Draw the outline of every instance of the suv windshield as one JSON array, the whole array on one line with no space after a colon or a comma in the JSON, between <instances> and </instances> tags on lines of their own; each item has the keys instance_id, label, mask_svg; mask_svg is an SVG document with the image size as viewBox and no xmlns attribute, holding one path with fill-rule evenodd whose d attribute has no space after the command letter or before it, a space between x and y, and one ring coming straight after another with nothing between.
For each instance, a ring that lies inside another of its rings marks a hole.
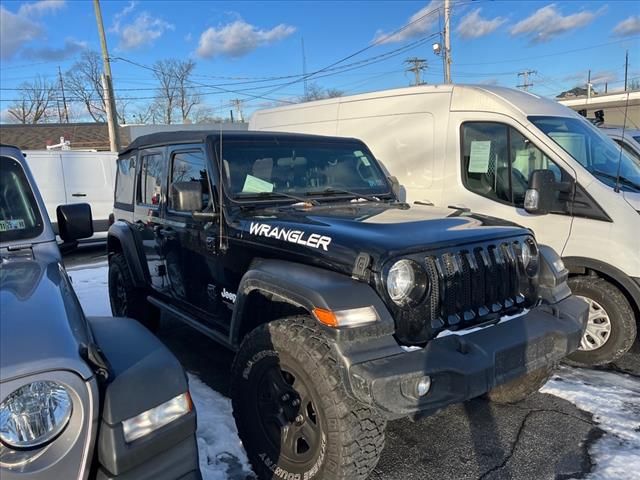
<instances>
[{"instance_id":1,"label":"suv windshield","mask_svg":"<svg viewBox=\"0 0 640 480\"><path fill-rule=\"evenodd\" d=\"M620 189L628 191L640 191L640 166L617 145L609 138L586 120L574 118L556 117L541 117L533 116L528 119L545 134L568 153L585 168L602 182L609 186L614 187L619 173L620 177Z\"/></svg>"},{"instance_id":2,"label":"suv windshield","mask_svg":"<svg viewBox=\"0 0 640 480\"><path fill-rule=\"evenodd\" d=\"M384 195L390 193L389 185L382 170L370 153L362 144L344 142L336 143L316 141L276 141L225 141L223 145L223 162L228 194L235 200L262 198L285 198L291 201L295 197L309 198L334 197L338 194L354 197L361 195Z\"/></svg>"},{"instance_id":3,"label":"suv windshield","mask_svg":"<svg viewBox=\"0 0 640 480\"><path fill-rule=\"evenodd\" d=\"M35 237L43 231L43 222L33 193L30 187L23 169L17 161L9 157L4 156L0 158L0 243L29 239Z\"/></svg>"}]
</instances>

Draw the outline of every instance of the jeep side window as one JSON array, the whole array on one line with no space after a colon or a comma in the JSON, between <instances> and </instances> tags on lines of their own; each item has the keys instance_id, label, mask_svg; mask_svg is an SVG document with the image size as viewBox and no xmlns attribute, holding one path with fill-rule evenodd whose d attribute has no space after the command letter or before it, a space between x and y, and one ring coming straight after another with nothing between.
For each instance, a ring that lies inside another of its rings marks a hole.
<instances>
[{"instance_id":1,"label":"jeep side window","mask_svg":"<svg viewBox=\"0 0 640 480\"><path fill-rule=\"evenodd\" d=\"M559 183L565 176L561 169L528 139L515 129L504 124L492 122L469 122L462 125L462 146L463 182L466 188L480 195L522 208L531 172L540 169L547 169L552 171Z\"/></svg>"},{"instance_id":2,"label":"jeep side window","mask_svg":"<svg viewBox=\"0 0 640 480\"><path fill-rule=\"evenodd\" d=\"M147 205L156 206L160 204L161 190L162 166L162 154L156 153L155 154L143 155L141 158L141 168L140 172L137 196L137 203Z\"/></svg>"},{"instance_id":3,"label":"jeep side window","mask_svg":"<svg viewBox=\"0 0 640 480\"><path fill-rule=\"evenodd\" d=\"M136 155L124 158L119 158L117 161L117 170L115 190L115 204L116 208L132 209L135 182L136 160Z\"/></svg>"},{"instance_id":4,"label":"jeep side window","mask_svg":"<svg viewBox=\"0 0 640 480\"><path fill-rule=\"evenodd\" d=\"M168 209L175 211L194 211L191 209L183 209L179 200L179 196L183 191L197 189L201 190L202 209L209 205L210 195L210 190L204 153L200 149L195 151L177 152L173 154L171 171L168 204Z\"/></svg>"}]
</instances>

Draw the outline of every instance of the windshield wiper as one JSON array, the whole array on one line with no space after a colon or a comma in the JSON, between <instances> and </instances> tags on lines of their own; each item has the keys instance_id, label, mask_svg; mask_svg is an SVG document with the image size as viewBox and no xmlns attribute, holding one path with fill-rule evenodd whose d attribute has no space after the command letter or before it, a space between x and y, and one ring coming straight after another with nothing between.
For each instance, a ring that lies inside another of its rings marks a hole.
<instances>
[{"instance_id":1,"label":"windshield wiper","mask_svg":"<svg viewBox=\"0 0 640 480\"><path fill-rule=\"evenodd\" d=\"M383 201L378 197L373 195L354 192L345 189L330 187L328 187L323 190L306 192L306 196L319 195L327 195L344 194L352 196L356 199L362 198L369 201L379 203Z\"/></svg>"},{"instance_id":2,"label":"windshield wiper","mask_svg":"<svg viewBox=\"0 0 640 480\"><path fill-rule=\"evenodd\" d=\"M590 171L595 175L600 175L604 177L616 181L617 179L621 183L631 187L637 190L640 190L640 185L629 179L623 176L618 176L597 170Z\"/></svg>"},{"instance_id":3,"label":"windshield wiper","mask_svg":"<svg viewBox=\"0 0 640 480\"><path fill-rule=\"evenodd\" d=\"M318 205L318 202L315 200L283 192L256 192L248 195L244 195L236 196L236 199L253 199L257 198L262 199L273 199L279 197L284 198L288 198L303 203L310 203L313 205Z\"/></svg>"}]
</instances>

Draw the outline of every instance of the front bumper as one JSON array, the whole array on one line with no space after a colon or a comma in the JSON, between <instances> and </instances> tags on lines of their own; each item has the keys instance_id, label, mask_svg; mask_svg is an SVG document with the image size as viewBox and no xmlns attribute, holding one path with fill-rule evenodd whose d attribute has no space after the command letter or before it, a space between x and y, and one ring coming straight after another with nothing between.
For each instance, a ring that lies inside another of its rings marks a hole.
<instances>
[{"instance_id":1,"label":"front bumper","mask_svg":"<svg viewBox=\"0 0 640 480\"><path fill-rule=\"evenodd\" d=\"M453 403L458 403L482 395L492 388L547 365L555 363L578 348L583 334L588 314L588 308L585 302L572 296L552 306L540 306L517 318L462 335L454 334L437 338L429 342L425 348L410 352L400 350L397 354L348 364L347 370L352 392L362 402L374 405L387 419L417 414L424 415ZM431 380L430 391L420 398L415 391L416 381L428 375Z\"/></svg>"}]
</instances>

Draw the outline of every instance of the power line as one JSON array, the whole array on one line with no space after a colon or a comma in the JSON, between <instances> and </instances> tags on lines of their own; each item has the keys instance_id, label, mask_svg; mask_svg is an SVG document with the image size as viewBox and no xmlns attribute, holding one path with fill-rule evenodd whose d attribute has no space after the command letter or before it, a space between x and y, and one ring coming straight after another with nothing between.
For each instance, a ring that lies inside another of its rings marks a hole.
<instances>
[{"instance_id":1,"label":"power line","mask_svg":"<svg viewBox=\"0 0 640 480\"><path fill-rule=\"evenodd\" d=\"M523 79L523 83L519 85L517 85L517 88L519 88L525 91L526 91L530 90L528 89L533 86L533 82L529 82L529 77L538 73L534 70L525 70L517 73L518 77L522 77Z\"/></svg>"},{"instance_id":2,"label":"power line","mask_svg":"<svg viewBox=\"0 0 640 480\"><path fill-rule=\"evenodd\" d=\"M426 60L421 58L413 57L408 59L403 62L409 65L405 71L414 73L415 81L414 85L422 85L423 83L421 76L422 72L427 70L428 65Z\"/></svg>"}]
</instances>

